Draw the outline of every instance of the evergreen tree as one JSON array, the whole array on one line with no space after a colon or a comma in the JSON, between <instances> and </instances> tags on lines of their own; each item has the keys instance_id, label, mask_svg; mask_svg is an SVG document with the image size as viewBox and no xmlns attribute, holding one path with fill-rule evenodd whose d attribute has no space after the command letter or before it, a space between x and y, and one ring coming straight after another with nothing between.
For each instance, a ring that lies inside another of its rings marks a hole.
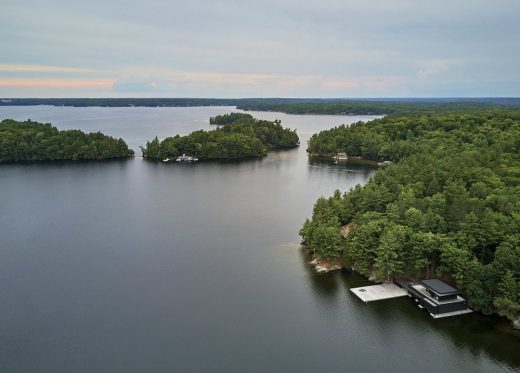
<instances>
[{"instance_id":1,"label":"evergreen tree","mask_svg":"<svg viewBox=\"0 0 520 373\"><path fill-rule=\"evenodd\" d=\"M375 259L373 267L373 274L375 279L381 281L390 282L392 277L397 273L398 273L403 265L403 263L400 259L399 255L406 237L404 226L392 225L385 229L380 238L380 243L375 252Z\"/></svg>"}]
</instances>

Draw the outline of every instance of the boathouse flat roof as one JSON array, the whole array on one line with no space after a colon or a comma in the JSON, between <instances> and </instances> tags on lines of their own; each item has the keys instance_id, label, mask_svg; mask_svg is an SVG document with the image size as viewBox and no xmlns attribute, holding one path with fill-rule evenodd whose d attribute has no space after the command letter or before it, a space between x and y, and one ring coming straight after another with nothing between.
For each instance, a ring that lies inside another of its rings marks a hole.
<instances>
[{"instance_id":1,"label":"boathouse flat roof","mask_svg":"<svg viewBox=\"0 0 520 373\"><path fill-rule=\"evenodd\" d=\"M410 286L412 287L412 288L421 293L424 297L423 299L431 303L440 304L456 303L466 300L457 294L455 298L450 297L449 299L445 300L441 300L433 298L423 285L419 284L418 284Z\"/></svg>"},{"instance_id":2,"label":"boathouse flat roof","mask_svg":"<svg viewBox=\"0 0 520 373\"><path fill-rule=\"evenodd\" d=\"M459 291L442 281L438 279L430 279L426 280L420 280L419 283L423 285L425 287L438 294L439 295L444 296L451 295L455 295L459 294Z\"/></svg>"}]
</instances>

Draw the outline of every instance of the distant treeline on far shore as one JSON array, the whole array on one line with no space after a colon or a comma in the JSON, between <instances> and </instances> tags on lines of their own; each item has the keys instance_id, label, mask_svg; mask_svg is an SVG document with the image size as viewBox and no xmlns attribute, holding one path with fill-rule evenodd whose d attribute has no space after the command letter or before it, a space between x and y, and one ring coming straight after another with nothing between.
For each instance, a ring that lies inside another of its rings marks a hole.
<instances>
[{"instance_id":1,"label":"distant treeline on far shore","mask_svg":"<svg viewBox=\"0 0 520 373\"><path fill-rule=\"evenodd\" d=\"M448 108L458 111L464 108L470 108L486 106L520 106L520 98L494 98L399 98L355 99L333 98L322 99L314 98L249 98L231 99L209 98L4 98L0 99L0 106L18 106L41 105L87 107L93 106L106 107L187 107L210 106L236 106L239 110L274 111L295 114L319 114L352 115L403 114L417 111L434 110L440 106L445 113Z\"/></svg>"}]
</instances>

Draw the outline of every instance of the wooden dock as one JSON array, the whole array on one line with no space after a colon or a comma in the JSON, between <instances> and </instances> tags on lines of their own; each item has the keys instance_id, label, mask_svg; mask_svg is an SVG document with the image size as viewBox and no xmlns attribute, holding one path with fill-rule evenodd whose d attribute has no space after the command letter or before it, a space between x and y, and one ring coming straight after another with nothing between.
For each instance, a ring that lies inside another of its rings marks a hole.
<instances>
[{"instance_id":1,"label":"wooden dock","mask_svg":"<svg viewBox=\"0 0 520 373\"><path fill-rule=\"evenodd\" d=\"M380 285L376 285L354 288L352 288L349 290L364 302L366 303L368 302L402 297L409 295L406 289L401 288L394 284L382 284Z\"/></svg>"}]
</instances>

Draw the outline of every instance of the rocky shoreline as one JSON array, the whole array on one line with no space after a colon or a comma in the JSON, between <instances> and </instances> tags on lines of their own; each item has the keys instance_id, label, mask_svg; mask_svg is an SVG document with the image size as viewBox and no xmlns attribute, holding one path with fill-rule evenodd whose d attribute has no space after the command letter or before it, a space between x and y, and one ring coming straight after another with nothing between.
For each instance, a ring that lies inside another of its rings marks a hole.
<instances>
[{"instance_id":1,"label":"rocky shoreline","mask_svg":"<svg viewBox=\"0 0 520 373\"><path fill-rule=\"evenodd\" d=\"M343 268L340 264L340 263L339 259L335 259L331 260L320 258L316 258L312 260L309 264L313 266L315 271L318 273L325 273L336 270L339 270Z\"/></svg>"}]
</instances>

